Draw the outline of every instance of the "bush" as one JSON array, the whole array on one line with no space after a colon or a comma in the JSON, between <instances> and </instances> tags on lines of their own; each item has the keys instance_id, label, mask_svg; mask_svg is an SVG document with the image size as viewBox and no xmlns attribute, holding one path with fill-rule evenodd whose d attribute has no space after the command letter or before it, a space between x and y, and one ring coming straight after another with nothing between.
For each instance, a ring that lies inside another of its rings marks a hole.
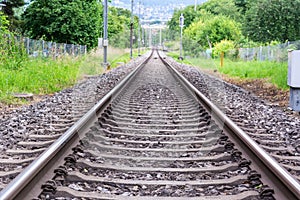
<instances>
[{"instance_id":1,"label":"bush","mask_svg":"<svg viewBox=\"0 0 300 200\"><path fill-rule=\"evenodd\" d=\"M19 39L12 34L3 34L5 35L0 35L0 51L1 55L0 60L0 67L13 70L17 70L21 68L22 68L22 64L28 59L28 55L26 53L23 43L17 40Z\"/></svg>"},{"instance_id":2,"label":"bush","mask_svg":"<svg viewBox=\"0 0 300 200\"><path fill-rule=\"evenodd\" d=\"M193 23L185 30L184 34L188 37L197 41L199 45L200 45L205 48L207 48L210 46L209 43L214 44L221 42L223 40L225 40L240 41L240 40L242 36L241 32L240 25L239 23L227 17L223 16L217 16L205 21L200 21Z\"/></svg>"},{"instance_id":3,"label":"bush","mask_svg":"<svg viewBox=\"0 0 300 200\"><path fill-rule=\"evenodd\" d=\"M17 41L17 38L11 33L8 31L9 22L6 17L0 11L0 64L0 68L3 68L15 70L22 68L22 64L28 57L25 51L25 49L22 42Z\"/></svg>"},{"instance_id":4,"label":"bush","mask_svg":"<svg viewBox=\"0 0 300 200\"><path fill-rule=\"evenodd\" d=\"M184 54L187 55L187 54L193 56L199 56L204 50L196 41L186 37L184 37L183 42L183 46Z\"/></svg>"},{"instance_id":5,"label":"bush","mask_svg":"<svg viewBox=\"0 0 300 200\"><path fill-rule=\"evenodd\" d=\"M214 57L218 57L222 52L226 55L231 51L229 50L233 50L235 47L235 45L233 41L229 40L227 40L225 39L218 43L214 46L213 53Z\"/></svg>"},{"instance_id":6,"label":"bush","mask_svg":"<svg viewBox=\"0 0 300 200\"><path fill-rule=\"evenodd\" d=\"M7 34L8 32L9 21L7 19L5 15L1 12L0 13L0 36L4 34Z\"/></svg>"}]
</instances>

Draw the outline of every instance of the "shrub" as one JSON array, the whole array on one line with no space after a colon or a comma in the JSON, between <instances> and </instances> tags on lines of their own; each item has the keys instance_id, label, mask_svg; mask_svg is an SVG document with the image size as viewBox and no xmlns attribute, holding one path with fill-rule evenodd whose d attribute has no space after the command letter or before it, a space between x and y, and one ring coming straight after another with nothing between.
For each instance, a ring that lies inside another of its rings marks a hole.
<instances>
[{"instance_id":1,"label":"shrub","mask_svg":"<svg viewBox=\"0 0 300 200\"><path fill-rule=\"evenodd\" d=\"M219 43L215 44L213 52L213 54L215 57L219 56L222 52L226 54L225 55L229 53L229 52L235 48L235 45L233 41L229 40L225 40L227 39L220 41Z\"/></svg>"}]
</instances>

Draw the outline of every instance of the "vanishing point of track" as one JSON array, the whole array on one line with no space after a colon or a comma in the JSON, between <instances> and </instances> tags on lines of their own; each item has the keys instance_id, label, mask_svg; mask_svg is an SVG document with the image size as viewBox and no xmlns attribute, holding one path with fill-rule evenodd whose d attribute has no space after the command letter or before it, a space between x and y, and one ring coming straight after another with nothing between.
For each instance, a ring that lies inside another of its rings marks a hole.
<instances>
[{"instance_id":1,"label":"vanishing point of track","mask_svg":"<svg viewBox=\"0 0 300 200\"><path fill-rule=\"evenodd\" d=\"M202 94L197 90L165 60L163 54L155 51L131 73L123 80L83 117L56 141L5 188L0 193L0 199L207 199L281 199L300 199L300 187L298 182L239 128Z\"/></svg>"}]
</instances>

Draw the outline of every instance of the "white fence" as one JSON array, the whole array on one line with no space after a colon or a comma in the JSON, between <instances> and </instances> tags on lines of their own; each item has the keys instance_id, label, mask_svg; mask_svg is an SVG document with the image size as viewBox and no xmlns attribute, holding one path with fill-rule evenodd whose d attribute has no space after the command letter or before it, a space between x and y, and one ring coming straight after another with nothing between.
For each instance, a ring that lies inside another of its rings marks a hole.
<instances>
[{"instance_id":1,"label":"white fence","mask_svg":"<svg viewBox=\"0 0 300 200\"><path fill-rule=\"evenodd\" d=\"M86 45L82 45L66 44L61 43L49 42L42 40L35 40L27 38L23 38L24 45L26 50L27 54L32 56L35 57L39 56L48 57L54 57L54 58L59 56L68 55L75 56L82 55L86 54L87 48L86 50Z\"/></svg>"},{"instance_id":2,"label":"white fence","mask_svg":"<svg viewBox=\"0 0 300 200\"><path fill-rule=\"evenodd\" d=\"M300 50L300 41L296 41L292 42L287 42L283 44L274 45L270 46L262 46L254 48L240 48L239 51L239 58L243 59L244 60L254 60L263 61L267 60L272 61L284 62L288 60L288 51L291 50Z\"/></svg>"},{"instance_id":3,"label":"white fence","mask_svg":"<svg viewBox=\"0 0 300 200\"><path fill-rule=\"evenodd\" d=\"M294 42L287 41L286 43L274 45L265 46L261 46L252 48L243 48L233 49L227 52L226 52L225 56L229 58L240 59L247 61L255 60L260 61L268 61L283 62L287 62L288 58L288 51L291 50L300 50L300 40L298 41L292 41ZM200 46L194 41L190 42L184 47L188 46L189 49L184 49L185 53L184 52L185 56L195 57L200 56L206 58L211 58L212 56L213 50L207 49L209 50L203 51L196 48ZM194 51L190 50L193 49L190 47L194 47Z\"/></svg>"}]
</instances>

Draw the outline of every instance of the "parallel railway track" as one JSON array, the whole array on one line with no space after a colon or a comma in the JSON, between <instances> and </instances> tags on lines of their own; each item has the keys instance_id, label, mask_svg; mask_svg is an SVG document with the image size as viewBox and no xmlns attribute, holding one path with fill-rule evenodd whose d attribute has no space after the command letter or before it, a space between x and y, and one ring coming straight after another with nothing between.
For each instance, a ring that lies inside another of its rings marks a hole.
<instances>
[{"instance_id":1,"label":"parallel railway track","mask_svg":"<svg viewBox=\"0 0 300 200\"><path fill-rule=\"evenodd\" d=\"M150 57L130 74L114 89L110 92L82 118L56 141L57 134L45 136L45 141L40 143L53 143L40 157L31 164L5 188L0 193L1 199L129 199L258 199L300 199L300 187L298 182L282 168L252 140L242 131L202 94L197 90L155 52ZM32 162L29 158L20 162ZM37 153L46 149L36 149Z\"/></svg>"}]
</instances>

